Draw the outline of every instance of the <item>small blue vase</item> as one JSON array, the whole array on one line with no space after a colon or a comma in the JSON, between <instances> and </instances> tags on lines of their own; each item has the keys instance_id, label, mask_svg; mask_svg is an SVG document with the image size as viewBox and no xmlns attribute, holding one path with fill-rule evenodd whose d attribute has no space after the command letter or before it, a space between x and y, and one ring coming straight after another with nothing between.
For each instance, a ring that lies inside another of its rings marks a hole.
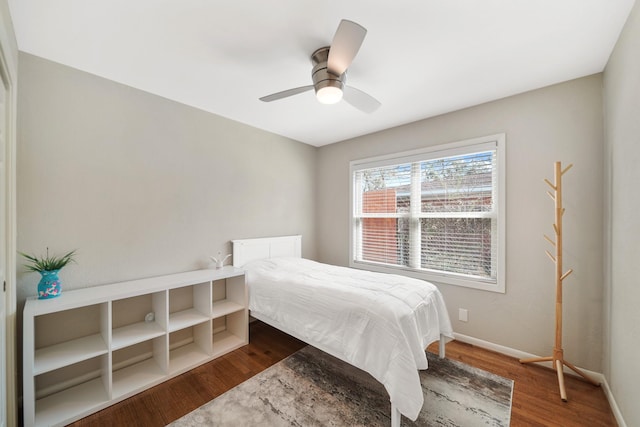
<instances>
[{"instance_id":1,"label":"small blue vase","mask_svg":"<svg viewBox=\"0 0 640 427\"><path fill-rule=\"evenodd\" d=\"M62 290L61 286L61 282L58 276L59 270L52 270L50 271L39 271L42 277L38 285L38 299L47 299L56 297L60 295Z\"/></svg>"}]
</instances>

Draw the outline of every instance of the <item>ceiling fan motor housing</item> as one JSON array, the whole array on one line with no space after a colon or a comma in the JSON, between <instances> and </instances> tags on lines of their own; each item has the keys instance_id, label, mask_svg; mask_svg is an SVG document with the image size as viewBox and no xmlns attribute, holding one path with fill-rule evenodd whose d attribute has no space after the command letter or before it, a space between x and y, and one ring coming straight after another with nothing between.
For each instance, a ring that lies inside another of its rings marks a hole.
<instances>
[{"instance_id":1,"label":"ceiling fan motor housing","mask_svg":"<svg viewBox=\"0 0 640 427\"><path fill-rule=\"evenodd\" d=\"M339 89L342 91L346 82L346 72L340 75L334 74L327 68L327 64L330 47L323 47L318 49L311 55L311 59L314 66L312 70L312 77L314 88L316 93L321 89L325 87L334 87Z\"/></svg>"}]
</instances>

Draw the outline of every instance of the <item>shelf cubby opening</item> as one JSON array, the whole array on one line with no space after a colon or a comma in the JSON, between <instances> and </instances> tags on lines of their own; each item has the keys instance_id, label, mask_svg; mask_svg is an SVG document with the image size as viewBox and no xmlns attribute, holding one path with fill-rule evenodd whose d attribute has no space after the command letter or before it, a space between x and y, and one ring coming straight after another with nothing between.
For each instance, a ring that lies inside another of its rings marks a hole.
<instances>
[{"instance_id":1,"label":"shelf cubby opening","mask_svg":"<svg viewBox=\"0 0 640 427\"><path fill-rule=\"evenodd\" d=\"M213 324L212 345L213 343L213 356L217 357L230 351L239 348L247 343L247 315L245 311L235 312L215 320Z\"/></svg>"},{"instance_id":2,"label":"shelf cubby opening","mask_svg":"<svg viewBox=\"0 0 640 427\"><path fill-rule=\"evenodd\" d=\"M39 375L69 365L99 356L108 352L108 326L109 320L108 303L101 303L42 315L35 317L34 321L36 333L34 339L34 375ZM82 319L81 323L77 319Z\"/></svg>"},{"instance_id":3,"label":"shelf cubby opening","mask_svg":"<svg viewBox=\"0 0 640 427\"><path fill-rule=\"evenodd\" d=\"M166 334L159 337L145 341L113 351L112 355L113 361L113 397L118 398L132 394L142 389L159 382L163 379L167 371L167 357L168 347Z\"/></svg>"},{"instance_id":4,"label":"shelf cubby opening","mask_svg":"<svg viewBox=\"0 0 640 427\"><path fill-rule=\"evenodd\" d=\"M131 345L161 336L165 333L167 325L167 293L164 291L127 298L114 300L112 304L112 349L116 350Z\"/></svg>"},{"instance_id":5,"label":"shelf cubby opening","mask_svg":"<svg viewBox=\"0 0 640 427\"><path fill-rule=\"evenodd\" d=\"M94 407L106 403L110 398L110 380L109 357L105 354L65 366L42 374L35 377L36 417L36 425L46 424L51 425L66 419L69 413L83 413Z\"/></svg>"},{"instance_id":6,"label":"shelf cubby opening","mask_svg":"<svg viewBox=\"0 0 640 427\"><path fill-rule=\"evenodd\" d=\"M172 375L190 369L188 368L210 358L212 353L212 343L210 338L212 333L211 325L211 321L202 323L173 332L169 336L169 370Z\"/></svg>"},{"instance_id":7,"label":"shelf cubby opening","mask_svg":"<svg viewBox=\"0 0 640 427\"><path fill-rule=\"evenodd\" d=\"M212 318L219 318L235 312L244 310L245 306L245 294L244 281L236 278L228 278L225 280L221 280L213 282L213 288L212 295L213 299L212 304Z\"/></svg>"},{"instance_id":8,"label":"shelf cubby opening","mask_svg":"<svg viewBox=\"0 0 640 427\"><path fill-rule=\"evenodd\" d=\"M211 286L210 282L202 283L169 290L169 320L168 331L173 332L201 323L209 321L211 313Z\"/></svg>"}]
</instances>

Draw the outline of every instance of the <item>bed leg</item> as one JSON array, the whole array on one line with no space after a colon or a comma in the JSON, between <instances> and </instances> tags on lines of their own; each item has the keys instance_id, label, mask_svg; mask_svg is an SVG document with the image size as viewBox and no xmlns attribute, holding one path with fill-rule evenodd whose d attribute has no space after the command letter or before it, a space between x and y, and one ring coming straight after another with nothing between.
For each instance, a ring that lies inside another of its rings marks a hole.
<instances>
[{"instance_id":1,"label":"bed leg","mask_svg":"<svg viewBox=\"0 0 640 427\"><path fill-rule=\"evenodd\" d=\"M446 342L445 337L444 335L440 335L439 348L439 358L445 358L445 346Z\"/></svg>"},{"instance_id":2,"label":"bed leg","mask_svg":"<svg viewBox=\"0 0 640 427\"><path fill-rule=\"evenodd\" d=\"M401 414L400 412L392 402L391 405L391 427L400 427L401 425Z\"/></svg>"}]
</instances>

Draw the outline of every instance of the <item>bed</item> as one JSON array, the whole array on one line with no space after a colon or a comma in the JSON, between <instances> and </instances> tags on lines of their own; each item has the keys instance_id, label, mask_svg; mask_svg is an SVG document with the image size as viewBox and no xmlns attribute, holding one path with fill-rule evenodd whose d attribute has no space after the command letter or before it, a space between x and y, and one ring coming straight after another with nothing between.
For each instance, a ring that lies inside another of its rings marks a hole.
<instances>
[{"instance_id":1,"label":"bed","mask_svg":"<svg viewBox=\"0 0 640 427\"><path fill-rule=\"evenodd\" d=\"M401 414L414 421L419 414L424 399L418 371L428 367L424 350L431 342L440 341L440 357L444 357L445 341L452 337L452 328L441 294L435 286L427 282L402 276L378 273L318 263L301 257L301 235L269 238L233 240L233 265L246 270L246 278L249 291L249 308L252 316L352 365L367 372L384 385L391 399L391 427L400 427Z\"/></svg>"}]
</instances>

